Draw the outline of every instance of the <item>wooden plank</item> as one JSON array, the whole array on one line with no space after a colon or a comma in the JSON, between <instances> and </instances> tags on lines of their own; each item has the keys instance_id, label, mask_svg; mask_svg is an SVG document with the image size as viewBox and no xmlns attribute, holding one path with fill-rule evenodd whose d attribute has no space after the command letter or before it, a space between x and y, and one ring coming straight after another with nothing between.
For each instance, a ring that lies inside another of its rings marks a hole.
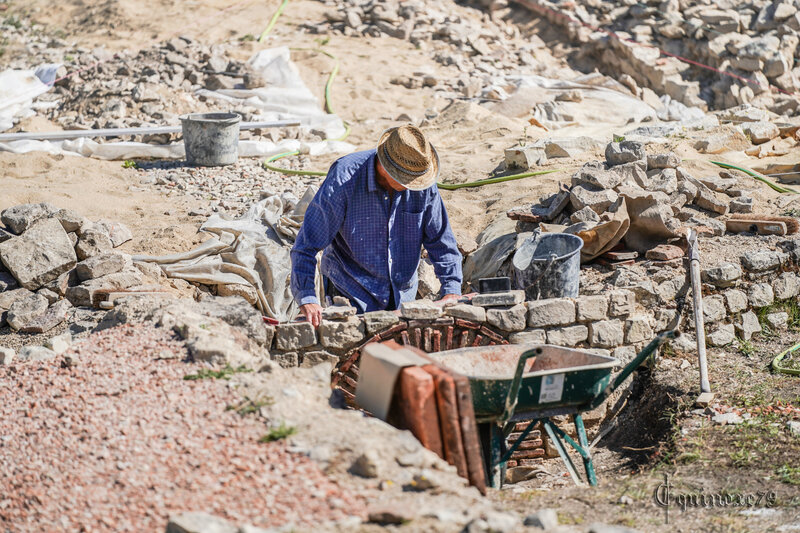
<instances>
[{"instance_id":1,"label":"wooden plank","mask_svg":"<svg viewBox=\"0 0 800 533\"><path fill-rule=\"evenodd\" d=\"M476 487L482 494L486 495L486 475L483 457L473 405L471 392L468 377L451 372L455 382L461 430L464 450L466 458L469 480L471 485Z\"/></svg>"},{"instance_id":2,"label":"wooden plank","mask_svg":"<svg viewBox=\"0 0 800 533\"><path fill-rule=\"evenodd\" d=\"M778 235L782 236L787 234L787 228L784 222L764 220L740 220L734 218L726 222L726 230L734 233L747 232L757 233L763 235Z\"/></svg>"},{"instance_id":3,"label":"wooden plank","mask_svg":"<svg viewBox=\"0 0 800 533\"><path fill-rule=\"evenodd\" d=\"M469 479L469 473L463 443L463 439L459 417L458 404L455 382L451 374L432 364L421 367L432 376L436 387L436 398L440 423L444 456L448 463L456 467L457 473L462 477Z\"/></svg>"}]
</instances>

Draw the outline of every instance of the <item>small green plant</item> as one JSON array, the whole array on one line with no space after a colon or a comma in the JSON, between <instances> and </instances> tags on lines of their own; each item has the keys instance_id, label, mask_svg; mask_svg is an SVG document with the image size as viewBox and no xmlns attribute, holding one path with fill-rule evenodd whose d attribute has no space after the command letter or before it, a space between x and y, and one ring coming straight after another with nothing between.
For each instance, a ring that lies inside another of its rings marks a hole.
<instances>
[{"instance_id":1,"label":"small green plant","mask_svg":"<svg viewBox=\"0 0 800 533\"><path fill-rule=\"evenodd\" d=\"M322 47L329 43L330 39L330 37L325 37L327 38L317 38L313 40L319 45L317 46Z\"/></svg>"},{"instance_id":2,"label":"small green plant","mask_svg":"<svg viewBox=\"0 0 800 533\"><path fill-rule=\"evenodd\" d=\"M280 426L276 428L273 428L266 434L259 439L259 442L265 443L266 442L273 442L281 440L286 438L296 433L296 428L292 426L288 426L282 422Z\"/></svg>"},{"instance_id":3,"label":"small green plant","mask_svg":"<svg viewBox=\"0 0 800 533\"><path fill-rule=\"evenodd\" d=\"M267 396L265 398L253 400L254 399L247 398L242 402L237 405L228 405L225 410L235 410L239 415L244 416L251 414L257 413L262 407L270 405L273 403L273 399Z\"/></svg>"},{"instance_id":4,"label":"small green plant","mask_svg":"<svg viewBox=\"0 0 800 533\"><path fill-rule=\"evenodd\" d=\"M617 143L625 141L625 136L613 135L613 142Z\"/></svg>"},{"instance_id":5,"label":"small green plant","mask_svg":"<svg viewBox=\"0 0 800 533\"><path fill-rule=\"evenodd\" d=\"M64 57L64 61L66 62L70 62L74 61L74 56L70 54L65 54Z\"/></svg>"},{"instance_id":6,"label":"small green plant","mask_svg":"<svg viewBox=\"0 0 800 533\"><path fill-rule=\"evenodd\" d=\"M206 379L218 379L229 380L233 374L240 373L247 373L253 371L244 366L240 366L236 368L226 365L225 367L219 370L204 368L199 369L196 374L188 374L183 377L184 380L190 381Z\"/></svg>"},{"instance_id":7,"label":"small green plant","mask_svg":"<svg viewBox=\"0 0 800 533\"><path fill-rule=\"evenodd\" d=\"M745 340L741 338L736 338L739 346L739 352L746 357L752 358L755 353L755 348L752 342L748 340Z\"/></svg>"},{"instance_id":8,"label":"small green plant","mask_svg":"<svg viewBox=\"0 0 800 533\"><path fill-rule=\"evenodd\" d=\"M122 165L122 167L128 169L128 168L132 168L134 169L138 168L138 164L135 161L131 160L125 160Z\"/></svg>"},{"instance_id":9,"label":"small green plant","mask_svg":"<svg viewBox=\"0 0 800 533\"><path fill-rule=\"evenodd\" d=\"M739 467L746 467L750 465L755 458L751 450L743 447L733 452L729 452L729 456L734 466Z\"/></svg>"},{"instance_id":10,"label":"small green plant","mask_svg":"<svg viewBox=\"0 0 800 533\"><path fill-rule=\"evenodd\" d=\"M796 466L790 466L789 464L785 464L778 468L776 472L779 477L781 482L793 485L800 485L800 467Z\"/></svg>"}]
</instances>

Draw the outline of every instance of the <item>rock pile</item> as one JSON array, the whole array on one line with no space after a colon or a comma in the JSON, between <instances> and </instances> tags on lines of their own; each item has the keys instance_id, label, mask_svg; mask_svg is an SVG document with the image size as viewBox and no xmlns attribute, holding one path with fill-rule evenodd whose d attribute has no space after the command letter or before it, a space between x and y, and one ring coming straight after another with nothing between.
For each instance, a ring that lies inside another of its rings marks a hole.
<instances>
[{"instance_id":1,"label":"rock pile","mask_svg":"<svg viewBox=\"0 0 800 533\"><path fill-rule=\"evenodd\" d=\"M761 0L713 5L673 0L648 0L623 4L596 2L576 2L565 8L564 14L585 24L614 31L623 38L632 39L647 46L621 41L601 32L596 32L558 16L564 5L548 0L528 0L525 4L546 17L548 22L567 27L569 36L582 45L582 54L625 76L634 90L641 91L636 85L664 94L687 105L723 109L746 103L768 108L779 114L795 115L799 107L796 97L772 91L770 85L792 94L800 88L800 67L797 63L800 53L800 6L790 0ZM733 74L739 79L694 67L673 57L661 57L658 48Z\"/></svg>"},{"instance_id":2,"label":"rock pile","mask_svg":"<svg viewBox=\"0 0 800 533\"><path fill-rule=\"evenodd\" d=\"M544 231L561 231L580 235L584 240L583 260L590 260L608 251L622 241L628 249L643 253L666 241L680 236L682 226L703 226L709 234L724 234L725 225L715 218L728 213L749 213L753 210L752 182L740 178L735 171L721 171L718 176L696 178L681 166L681 159L674 153L647 154L643 144L633 140L608 143L605 152L606 162L589 161L573 175L571 187L565 187L531 207L511 210L509 216L520 220L520 230L531 230L530 223L540 223Z\"/></svg>"},{"instance_id":3,"label":"rock pile","mask_svg":"<svg viewBox=\"0 0 800 533\"><path fill-rule=\"evenodd\" d=\"M426 86L449 89L468 97L489 96L491 80L494 76L518 72L541 73L545 66L536 57L535 50L543 48L545 44L536 37L524 40L519 39L520 32L516 26L500 20L491 20L479 11L441 0L431 2L384 0L337 0L326 14L327 21L318 24L307 23L303 26L312 33L328 33L377 37L384 36L407 40L420 49L427 51L436 62L446 66L454 66L456 74L450 79L439 79L430 72L420 72L394 78L392 82L411 88Z\"/></svg>"},{"instance_id":4,"label":"rock pile","mask_svg":"<svg viewBox=\"0 0 800 533\"><path fill-rule=\"evenodd\" d=\"M130 256L113 250L132 238L130 230L121 223L105 220L91 221L68 209L60 209L48 203L18 205L4 210L0 214L4 227L0 226L0 328L7 323L14 330L32 333L43 333L57 326L73 313L73 306L90 306L104 292L121 290L141 285L146 277L132 264Z\"/></svg>"}]
</instances>

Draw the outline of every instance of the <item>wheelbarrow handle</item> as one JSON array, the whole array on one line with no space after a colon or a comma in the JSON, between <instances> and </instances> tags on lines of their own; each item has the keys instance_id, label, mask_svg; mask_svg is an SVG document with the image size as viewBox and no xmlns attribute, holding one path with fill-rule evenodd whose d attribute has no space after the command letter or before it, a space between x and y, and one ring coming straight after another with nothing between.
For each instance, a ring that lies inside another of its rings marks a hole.
<instances>
[{"instance_id":1,"label":"wheelbarrow handle","mask_svg":"<svg viewBox=\"0 0 800 533\"><path fill-rule=\"evenodd\" d=\"M668 340L678 337L681 333L677 330L672 330L660 334L641 350L633 360L627 364L611 383L606 388L603 392L592 400L588 405L589 410L593 409L604 403L607 398L624 383L629 376L650 357L653 353L657 351L662 344Z\"/></svg>"},{"instance_id":2,"label":"wheelbarrow handle","mask_svg":"<svg viewBox=\"0 0 800 533\"><path fill-rule=\"evenodd\" d=\"M522 353L519 357L515 373L508 391L505 404L505 409L502 416L497 423L504 428L504 433L506 433L505 428L506 425L513 415L518 402L518 397L525 366L528 360L542 354L542 347L537 347Z\"/></svg>"}]
</instances>

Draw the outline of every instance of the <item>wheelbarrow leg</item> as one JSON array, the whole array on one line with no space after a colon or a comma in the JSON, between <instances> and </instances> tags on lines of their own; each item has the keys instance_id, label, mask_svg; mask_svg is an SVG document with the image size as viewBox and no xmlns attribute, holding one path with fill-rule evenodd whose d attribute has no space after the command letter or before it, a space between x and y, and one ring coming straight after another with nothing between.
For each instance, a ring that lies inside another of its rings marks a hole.
<instances>
[{"instance_id":1,"label":"wheelbarrow leg","mask_svg":"<svg viewBox=\"0 0 800 533\"><path fill-rule=\"evenodd\" d=\"M491 488L501 488L504 480L505 471L505 464L502 460L505 449L505 437L503 428L492 422L489 426L489 440L490 444L489 465L489 479Z\"/></svg>"},{"instance_id":2,"label":"wheelbarrow leg","mask_svg":"<svg viewBox=\"0 0 800 533\"><path fill-rule=\"evenodd\" d=\"M577 486L583 486L584 484L581 480L572 461L567 452L566 448L554 429L552 422L548 419L543 419L542 423L552 443L556 448L572 479Z\"/></svg>"},{"instance_id":3,"label":"wheelbarrow leg","mask_svg":"<svg viewBox=\"0 0 800 533\"><path fill-rule=\"evenodd\" d=\"M591 486L597 486L597 481L593 465L593 462L583 421L580 414L574 414L574 421L580 445L586 453L582 457L588 481Z\"/></svg>"}]
</instances>

